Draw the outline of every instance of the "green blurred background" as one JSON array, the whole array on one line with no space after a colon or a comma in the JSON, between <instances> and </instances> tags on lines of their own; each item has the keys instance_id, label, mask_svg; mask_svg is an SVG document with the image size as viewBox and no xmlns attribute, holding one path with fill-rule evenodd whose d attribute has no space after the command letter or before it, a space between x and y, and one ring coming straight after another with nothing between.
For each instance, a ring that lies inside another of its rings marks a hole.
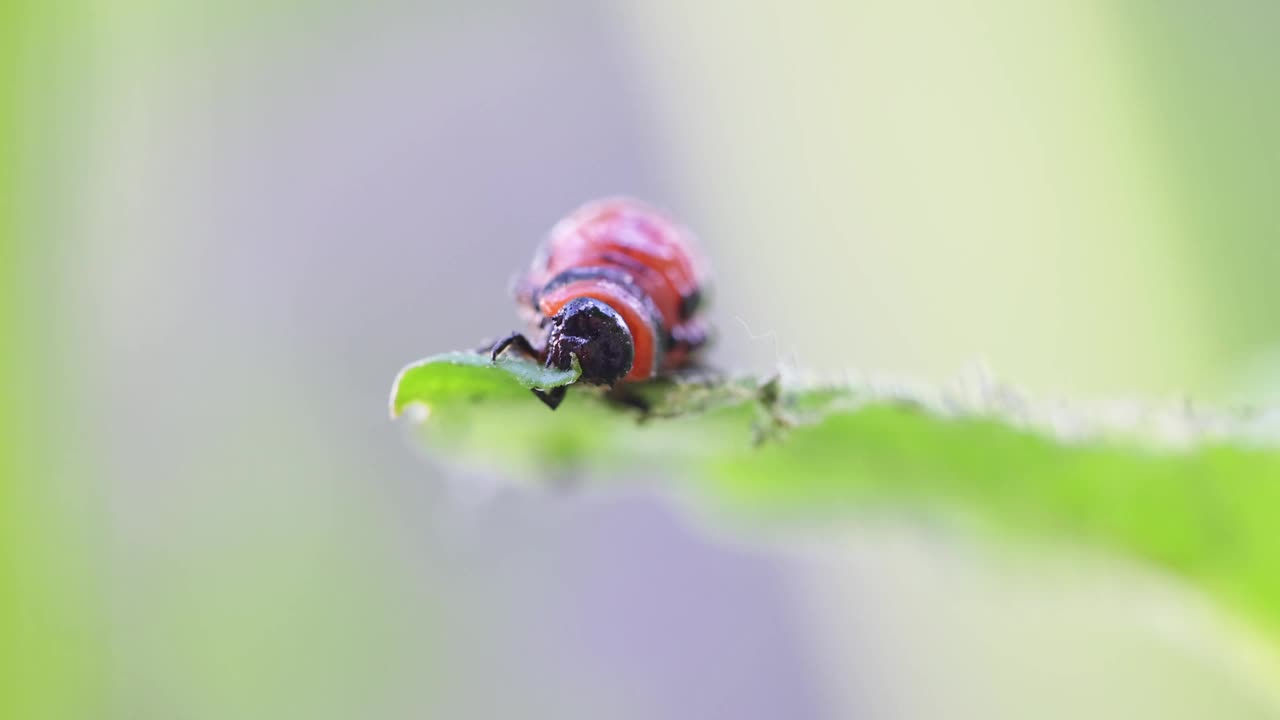
<instances>
[{"instance_id":1,"label":"green blurred background","mask_svg":"<svg viewBox=\"0 0 1280 720\"><path fill-rule=\"evenodd\" d=\"M762 372L781 364L834 373L849 368L943 381L977 361L1042 397L1122 396L1263 402L1280 395L1274 280L1280 272L1280 6L1273 2L817 2L786 5L652 1L166 3L86 0L68 4L8 3L0 10L3 243L5 371L0 705L3 717L640 717L1025 716L1271 716L1280 710L1261 652L1185 587L1109 560L990 558L943 530L911 523L816 531L817 540L776 544L719 537L648 492L567 500L505 490L488 479L415 457L383 411L390 377L405 361L504 332L516 321L505 287L555 217L592 196L627 191L667 207L699 231L715 272L716 363Z\"/></svg>"}]
</instances>

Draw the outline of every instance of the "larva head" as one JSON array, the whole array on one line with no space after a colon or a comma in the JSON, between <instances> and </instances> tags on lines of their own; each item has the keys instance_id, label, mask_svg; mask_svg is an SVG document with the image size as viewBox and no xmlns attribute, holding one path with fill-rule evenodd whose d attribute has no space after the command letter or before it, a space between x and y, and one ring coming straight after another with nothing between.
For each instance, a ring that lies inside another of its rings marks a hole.
<instances>
[{"instance_id":1,"label":"larva head","mask_svg":"<svg viewBox=\"0 0 1280 720\"><path fill-rule=\"evenodd\" d=\"M571 365L571 355L577 355L582 370L581 381L594 384L611 385L626 376L632 368L635 351L632 335L621 315L606 303L589 297L579 297L567 303L551 318L547 338L546 365L567 370Z\"/></svg>"}]
</instances>

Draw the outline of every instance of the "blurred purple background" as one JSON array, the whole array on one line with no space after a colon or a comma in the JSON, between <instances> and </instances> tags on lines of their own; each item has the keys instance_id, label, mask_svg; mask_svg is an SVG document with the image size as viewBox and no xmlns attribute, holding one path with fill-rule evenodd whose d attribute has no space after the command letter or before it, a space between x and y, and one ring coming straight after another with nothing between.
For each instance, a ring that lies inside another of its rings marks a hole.
<instances>
[{"instance_id":1,"label":"blurred purple background","mask_svg":"<svg viewBox=\"0 0 1280 720\"><path fill-rule=\"evenodd\" d=\"M1060 26L993 0L950 24L943 9L889 4L785 9L628 3L615 7L566 0L531 3L280 3L171 11L142 4L96 15L85 42L90 62L66 116L85 159L55 177L72 251L53 260L67 278L66 357L88 360L77 389L84 415L68 444L91 472L92 528L110 650L110 714L121 717L424 717L675 718L968 717L1197 716L1223 708L1264 717L1266 694L1233 638L1185 589L1118 563L1073 555L1047 561L990 555L969 545L962 530L904 520L774 539L712 528L645 482L619 490L546 491L467 474L420 458L384 410L391 377L405 362L510 331L518 322L506 288L552 222L582 201L619 192L650 199L699 230L716 275L714 363L758 372L788 361L821 370L863 366L942 378L977 358L1049 392L1227 393L1252 384L1239 367L1276 339L1258 333L1231 346L1202 321L1215 287L1197 276L1163 181L1159 152L1149 154L1115 77L1132 58L1100 47L1110 15L1058 7ZM1013 57L1048 79L1024 82Z\"/></svg>"}]
</instances>

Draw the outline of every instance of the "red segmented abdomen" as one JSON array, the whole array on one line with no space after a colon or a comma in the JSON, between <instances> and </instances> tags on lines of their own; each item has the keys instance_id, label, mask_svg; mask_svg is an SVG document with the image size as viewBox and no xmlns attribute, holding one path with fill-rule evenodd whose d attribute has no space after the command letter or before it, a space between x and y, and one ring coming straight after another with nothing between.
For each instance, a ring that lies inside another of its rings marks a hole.
<instances>
[{"instance_id":1,"label":"red segmented abdomen","mask_svg":"<svg viewBox=\"0 0 1280 720\"><path fill-rule=\"evenodd\" d=\"M518 294L543 318L550 318L575 297L591 297L611 305L623 318L633 336L635 355L633 367L624 379L628 381L646 380L659 372L682 365L701 342L689 343L688 338L705 338L705 331L695 316L701 296L703 279L692 253L690 232L646 204L627 198L610 198L583 205L553 227Z\"/></svg>"},{"instance_id":2,"label":"red segmented abdomen","mask_svg":"<svg viewBox=\"0 0 1280 720\"><path fill-rule=\"evenodd\" d=\"M689 232L653 209L635 200L615 198L590 203L572 213L553 228L544 248L545 266L534 270L542 277L533 279L538 286L567 269L591 267L609 267L628 274L636 285L645 292L661 314L660 320L668 330L689 319L700 294L701 277L690 249Z\"/></svg>"}]
</instances>

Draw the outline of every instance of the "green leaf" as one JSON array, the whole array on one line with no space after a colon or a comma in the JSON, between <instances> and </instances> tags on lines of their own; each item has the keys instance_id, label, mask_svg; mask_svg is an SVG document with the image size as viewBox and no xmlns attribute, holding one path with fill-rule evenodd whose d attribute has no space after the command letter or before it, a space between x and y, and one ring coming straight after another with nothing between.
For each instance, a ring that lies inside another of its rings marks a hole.
<instances>
[{"instance_id":1,"label":"green leaf","mask_svg":"<svg viewBox=\"0 0 1280 720\"><path fill-rule=\"evenodd\" d=\"M476 465L505 469L535 470L546 476L594 468L603 469L626 467L627 463L680 462L703 456L712 445L749 445L758 390L753 380L732 381L716 376L686 376L627 386L627 397L607 396L602 387L575 385L557 410L553 412L528 391L572 385L581 372L576 364L571 372L548 370L527 359L503 356L495 363L475 352L437 355L407 366L395 379L390 404L392 417L407 414L419 428L423 445ZM644 403L649 409L641 414L635 404Z\"/></svg>"},{"instance_id":2,"label":"green leaf","mask_svg":"<svg viewBox=\"0 0 1280 720\"><path fill-rule=\"evenodd\" d=\"M581 369L575 356L572 368L564 371L545 367L530 360L509 355L500 356L495 362L486 354L471 352L455 352L432 356L406 366L396 377L390 399L390 411L393 418L398 417L409 405L417 403L428 408L439 402L519 397L529 399L528 389L548 390L571 384L579 378Z\"/></svg>"},{"instance_id":3,"label":"green leaf","mask_svg":"<svg viewBox=\"0 0 1280 720\"><path fill-rule=\"evenodd\" d=\"M941 392L866 381L831 385L694 374L625 387L622 397L592 387L573 386L560 410L551 412L523 388L535 382L569 384L569 378L540 376L534 363L494 366L473 356L449 354L411 366L398 381L393 408L419 402L434 409L418 426L420 440L439 454L466 462L521 471L519 477L562 477L593 469L602 482L640 469L667 468L686 480L680 487L737 516L786 523L791 519L844 521L872 511L961 514L1002 533L1075 539L1127 553L1190 579L1267 626L1280 639L1280 451L1274 414L1214 414L1180 407L1153 410L1130 404L1084 412L1037 404L988 382Z\"/></svg>"}]
</instances>

